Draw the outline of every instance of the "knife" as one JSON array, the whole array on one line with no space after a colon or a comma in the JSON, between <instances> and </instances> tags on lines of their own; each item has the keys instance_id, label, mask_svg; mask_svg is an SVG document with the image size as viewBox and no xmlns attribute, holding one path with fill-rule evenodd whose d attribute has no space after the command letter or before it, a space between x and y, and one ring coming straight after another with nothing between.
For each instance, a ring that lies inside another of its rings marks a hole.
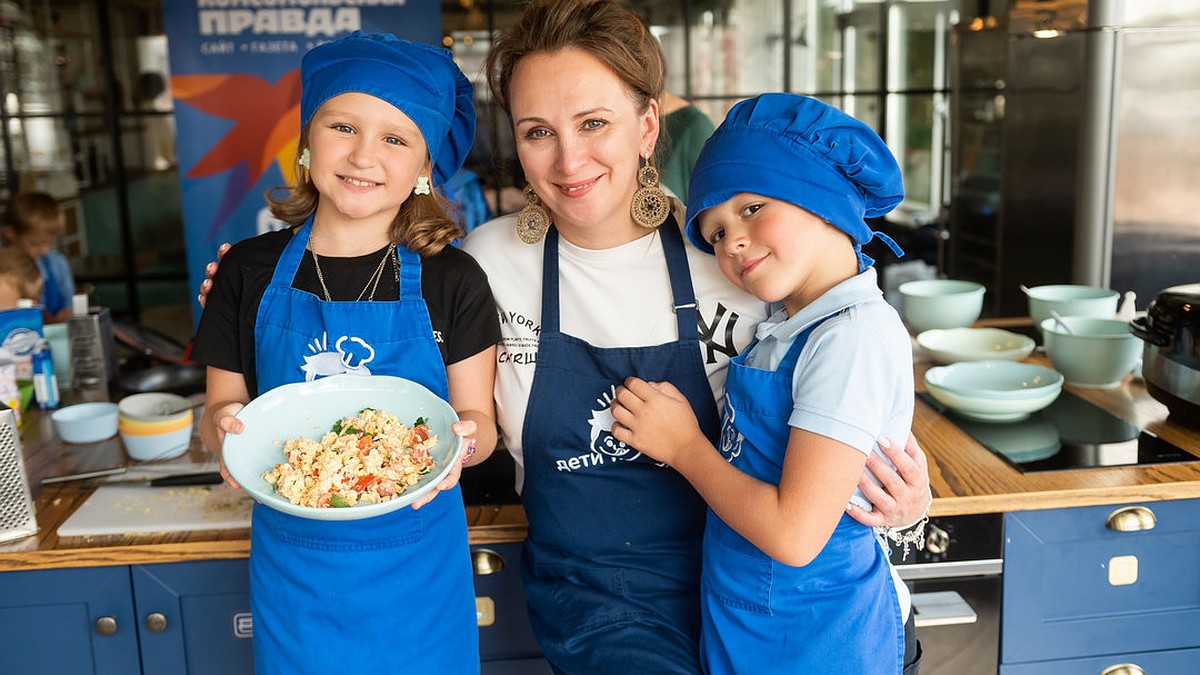
<instances>
[{"instance_id":1,"label":"knife","mask_svg":"<svg viewBox=\"0 0 1200 675\"><path fill-rule=\"evenodd\" d=\"M213 485L222 483L224 479L219 472L215 471L206 472L175 474L153 478L146 477L136 478L99 479L86 482L86 486L125 485L140 485L152 487L184 486L199 485Z\"/></svg>"}]
</instances>

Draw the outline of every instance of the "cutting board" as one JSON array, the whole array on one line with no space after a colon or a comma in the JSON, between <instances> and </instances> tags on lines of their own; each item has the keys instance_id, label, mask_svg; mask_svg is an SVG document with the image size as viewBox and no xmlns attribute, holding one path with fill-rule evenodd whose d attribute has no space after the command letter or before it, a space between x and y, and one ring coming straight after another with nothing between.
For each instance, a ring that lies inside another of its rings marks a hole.
<instances>
[{"instance_id":1,"label":"cutting board","mask_svg":"<svg viewBox=\"0 0 1200 675\"><path fill-rule=\"evenodd\" d=\"M252 499L244 492L220 484L215 486L153 487L123 485L101 486L58 528L57 535L62 537L240 528L249 528Z\"/></svg>"}]
</instances>

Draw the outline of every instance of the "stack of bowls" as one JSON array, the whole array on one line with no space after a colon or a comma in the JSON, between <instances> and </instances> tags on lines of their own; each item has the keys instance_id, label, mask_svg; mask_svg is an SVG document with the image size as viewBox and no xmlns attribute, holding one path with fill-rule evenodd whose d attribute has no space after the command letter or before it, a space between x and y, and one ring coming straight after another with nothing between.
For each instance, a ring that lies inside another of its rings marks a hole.
<instances>
[{"instance_id":1,"label":"stack of bowls","mask_svg":"<svg viewBox=\"0 0 1200 675\"><path fill-rule=\"evenodd\" d=\"M1051 310L1064 317L1073 316L1112 318L1116 313L1120 296L1117 291L1101 287L1067 284L1037 286L1026 290L1030 316L1035 327L1040 328L1045 320L1051 317Z\"/></svg>"},{"instance_id":2,"label":"stack of bowls","mask_svg":"<svg viewBox=\"0 0 1200 675\"><path fill-rule=\"evenodd\" d=\"M945 279L928 279L906 282L898 287L901 299L901 316L914 334L933 329L943 329L969 326L979 318L982 311L985 287L978 283L968 281Z\"/></svg>"},{"instance_id":3,"label":"stack of bowls","mask_svg":"<svg viewBox=\"0 0 1200 675\"><path fill-rule=\"evenodd\" d=\"M1049 406L1060 395L1064 379L1062 375L1055 370L1033 364L1003 360L967 361L931 368L925 373L925 384L934 399L970 419L994 422L1006 422L1024 419L1031 413Z\"/></svg>"},{"instance_id":4,"label":"stack of bowls","mask_svg":"<svg viewBox=\"0 0 1200 675\"><path fill-rule=\"evenodd\" d=\"M1054 367L1064 375L1067 384L1087 388L1109 388L1118 386L1135 367L1142 353L1142 343L1132 332L1128 322L1112 318L1098 318L1075 316L1063 316L1061 325L1055 318L1044 319L1040 325L1047 353Z\"/></svg>"},{"instance_id":5,"label":"stack of bowls","mask_svg":"<svg viewBox=\"0 0 1200 675\"><path fill-rule=\"evenodd\" d=\"M187 451L191 440L194 417L192 403L185 397L168 393L155 392L138 394L121 399L118 405L119 411L118 430L128 455L136 461L152 461L176 457Z\"/></svg>"}]
</instances>

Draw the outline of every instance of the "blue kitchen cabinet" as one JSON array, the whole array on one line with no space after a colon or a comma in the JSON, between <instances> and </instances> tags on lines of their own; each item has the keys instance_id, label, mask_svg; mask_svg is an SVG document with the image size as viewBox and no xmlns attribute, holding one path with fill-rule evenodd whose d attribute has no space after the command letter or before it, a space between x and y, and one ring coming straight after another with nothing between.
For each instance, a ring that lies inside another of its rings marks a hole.
<instances>
[{"instance_id":1,"label":"blue kitchen cabinet","mask_svg":"<svg viewBox=\"0 0 1200 675\"><path fill-rule=\"evenodd\" d=\"M1133 664L1147 672L1200 673L1200 532L1200 499L1008 513L1005 518L1005 538L1000 657L1002 675L1097 673L1117 664Z\"/></svg>"},{"instance_id":2,"label":"blue kitchen cabinet","mask_svg":"<svg viewBox=\"0 0 1200 675\"><path fill-rule=\"evenodd\" d=\"M246 561L240 560L6 572L0 575L0 648L4 672L85 675L184 675L191 673L250 674L253 670L250 634Z\"/></svg>"},{"instance_id":3,"label":"blue kitchen cabinet","mask_svg":"<svg viewBox=\"0 0 1200 675\"><path fill-rule=\"evenodd\" d=\"M0 575L0 671L7 673L35 673L85 675L127 675L141 673L136 624L128 566L7 572Z\"/></svg>"},{"instance_id":4,"label":"blue kitchen cabinet","mask_svg":"<svg viewBox=\"0 0 1200 675\"><path fill-rule=\"evenodd\" d=\"M542 654L530 627L520 576L521 555L523 544L515 542L472 547L481 661L481 675L550 675L551 671Z\"/></svg>"}]
</instances>

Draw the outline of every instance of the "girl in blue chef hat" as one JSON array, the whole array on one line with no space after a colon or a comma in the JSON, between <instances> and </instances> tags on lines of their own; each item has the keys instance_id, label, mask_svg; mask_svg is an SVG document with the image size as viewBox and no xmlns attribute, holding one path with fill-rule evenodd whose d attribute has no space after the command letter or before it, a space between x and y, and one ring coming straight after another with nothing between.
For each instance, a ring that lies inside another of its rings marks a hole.
<instances>
[{"instance_id":1,"label":"girl in blue chef hat","mask_svg":"<svg viewBox=\"0 0 1200 675\"><path fill-rule=\"evenodd\" d=\"M342 373L395 375L417 381L449 401L461 418L453 431L466 437L464 463L476 463L492 452L496 438L492 394L499 325L486 277L473 259L449 243L461 236L437 190L461 165L473 139L475 121L471 86L445 50L381 35L354 34L309 50L301 62L301 127L296 184L282 198L269 198L272 213L292 227L239 242L228 251L215 277L195 342L193 357L208 366L206 409L200 428L207 447L220 450L225 433L240 433L245 425L234 416L252 397L280 385ZM260 675L339 672L478 673L477 625L463 501L457 484L461 463L435 491L408 508L368 519L337 521L302 519L255 503L252 521L250 571L256 672Z\"/></svg>"},{"instance_id":2,"label":"girl in blue chef hat","mask_svg":"<svg viewBox=\"0 0 1200 675\"><path fill-rule=\"evenodd\" d=\"M791 94L766 94L737 104L703 148L690 184L686 231L693 245L716 256L721 270L736 286L782 308L758 327L754 342L730 363L720 443L714 448L692 420L690 408L672 385L629 378L614 400L615 437L680 471L710 504L704 542L702 584L702 658L709 673L899 674L903 668L907 591L894 580L885 544L868 528L846 514L851 505L871 510L858 481L869 454L880 453L875 438L906 439L911 425L914 395L910 340L898 314L883 298L871 260L860 248L876 235L901 254L888 237L872 231L863 218L885 215L904 198L900 169L886 145L867 125L815 99Z\"/></svg>"}]
</instances>

